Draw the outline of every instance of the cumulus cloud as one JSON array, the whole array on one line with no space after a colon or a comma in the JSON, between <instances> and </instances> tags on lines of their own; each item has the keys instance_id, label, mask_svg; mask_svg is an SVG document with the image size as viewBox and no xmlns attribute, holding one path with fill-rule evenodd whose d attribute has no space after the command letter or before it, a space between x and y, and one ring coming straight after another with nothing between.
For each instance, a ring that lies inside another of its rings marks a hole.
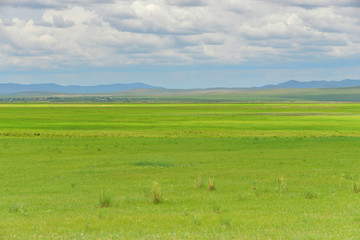
<instances>
[{"instance_id":1,"label":"cumulus cloud","mask_svg":"<svg viewBox=\"0 0 360 240\"><path fill-rule=\"evenodd\" d=\"M280 4L286 6L292 6L290 5L297 6L307 8L326 7L333 6L356 7L360 7L360 2L357 0L319 0L315 1L311 0L271 0L265 2L271 2Z\"/></svg>"},{"instance_id":2,"label":"cumulus cloud","mask_svg":"<svg viewBox=\"0 0 360 240\"><path fill-rule=\"evenodd\" d=\"M57 16L53 16L53 25L58 28L63 28L70 27L76 24L73 22L75 21L69 20L64 19L62 15L55 15Z\"/></svg>"},{"instance_id":3,"label":"cumulus cloud","mask_svg":"<svg viewBox=\"0 0 360 240\"><path fill-rule=\"evenodd\" d=\"M41 8L39 9L48 8L61 8L66 7L66 5L60 1L60 2L48 0L33 0L29 1L25 0L3 0L0 2L0 6L8 6L24 8L32 8L36 9Z\"/></svg>"},{"instance_id":4,"label":"cumulus cloud","mask_svg":"<svg viewBox=\"0 0 360 240\"><path fill-rule=\"evenodd\" d=\"M202 6L207 5L207 1L203 0L166 0L166 3L170 5L183 6L193 7L196 6Z\"/></svg>"},{"instance_id":5,"label":"cumulus cloud","mask_svg":"<svg viewBox=\"0 0 360 240\"><path fill-rule=\"evenodd\" d=\"M104 0L100 2L95 0L43 0L1 0L0 2L0 6L9 6L16 7L40 9L61 9L68 8L74 5L80 5L99 4L114 3L114 0Z\"/></svg>"},{"instance_id":6,"label":"cumulus cloud","mask_svg":"<svg viewBox=\"0 0 360 240\"><path fill-rule=\"evenodd\" d=\"M39 14L38 18L20 16L0 16L0 46L2 55L0 55L2 65L19 66L55 67L66 65L110 66L149 64L154 65L224 64L256 63L260 65L270 62L307 61L356 57L360 52L360 35L360 18L358 12L359 2L354 0L320 0L315 2L308 0L244 0L240 1L232 0L180 0L121 0L113 1L73 0L27 0L2 0L1 7L13 8L13 12L21 8L38 9Z\"/></svg>"}]
</instances>

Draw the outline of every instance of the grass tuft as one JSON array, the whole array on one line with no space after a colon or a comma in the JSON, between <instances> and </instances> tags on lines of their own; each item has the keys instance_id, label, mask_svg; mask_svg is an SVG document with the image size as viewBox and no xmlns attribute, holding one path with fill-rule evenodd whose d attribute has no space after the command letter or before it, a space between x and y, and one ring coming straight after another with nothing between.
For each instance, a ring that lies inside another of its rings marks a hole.
<instances>
[{"instance_id":1,"label":"grass tuft","mask_svg":"<svg viewBox=\"0 0 360 240\"><path fill-rule=\"evenodd\" d=\"M213 178L209 178L208 181L208 188L211 192L212 191L216 190L214 183L214 182Z\"/></svg>"},{"instance_id":2,"label":"grass tuft","mask_svg":"<svg viewBox=\"0 0 360 240\"><path fill-rule=\"evenodd\" d=\"M198 189L202 187L203 184L201 176L200 176L194 180L193 184L194 188Z\"/></svg>"},{"instance_id":3,"label":"grass tuft","mask_svg":"<svg viewBox=\"0 0 360 240\"><path fill-rule=\"evenodd\" d=\"M353 185L353 189L354 193L359 193L360 191L360 183L358 182L354 182Z\"/></svg>"},{"instance_id":4,"label":"grass tuft","mask_svg":"<svg viewBox=\"0 0 360 240\"><path fill-rule=\"evenodd\" d=\"M279 188L279 192L282 193L286 192L287 190L287 188L286 179L282 177L279 179L278 180Z\"/></svg>"},{"instance_id":5,"label":"grass tuft","mask_svg":"<svg viewBox=\"0 0 360 240\"><path fill-rule=\"evenodd\" d=\"M219 214L220 212L220 205L214 205L213 208L213 212Z\"/></svg>"},{"instance_id":6,"label":"grass tuft","mask_svg":"<svg viewBox=\"0 0 360 240\"><path fill-rule=\"evenodd\" d=\"M201 222L201 220L199 216L195 216L192 220L192 222L195 226L199 226Z\"/></svg>"},{"instance_id":7,"label":"grass tuft","mask_svg":"<svg viewBox=\"0 0 360 240\"><path fill-rule=\"evenodd\" d=\"M19 213L23 215L27 215L28 213L27 214L27 210L24 206L20 204L20 205L16 203L11 203L13 204L10 204L9 208L9 212L12 213Z\"/></svg>"},{"instance_id":8,"label":"grass tuft","mask_svg":"<svg viewBox=\"0 0 360 240\"><path fill-rule=\"evenodd\" d=\"M230 227L231 220L229 219L221 219L220 223L223 229L224 228L225 229Z\"/></svg>"},{"instance_id":9,"label":"grass tuft","mask_svg":"<svg viewBox=\"0 0 360 240\"><path fill-rule=\"evenodd\" d=\"M343 173L340 177L338 185L338 190L341 190L342 186L342 183L345 175Z\"/></svg>"},{"instance_id":10,"label":"grass tuft","mask_svg":"<svg viewBox=\"0 0 360 240\"><path fill-rule=\"evenodd\" d=\"M107 208L111 206L112 202L111 197L110 195L105 193L102 190L99 196L99 207L102 208Z\"/></svg>"},{"instance_id":11,"label":"grass tuft","mask_svg":"<svg viewBox=\"0 0 360 240\"><path fill-rule=\"evenodd\" d=\"M305 194L305 198L308 199L312 199L317 198L317 195L314 193L310 191L307 191Z\"/></svg>"},{"instance_id":12,"label":"grass tuft","mask_svg":"<svg viewBox=\"0 0 360 240\"><path fill-rule=\"evenodd\" d=\"M157 182L153 182L153 187L152 192L153 192L152 196L152 200L154 204L157 204L161 202L161 198L160 187L159 189L158 184Z\"/></svg>"}]
</instances>

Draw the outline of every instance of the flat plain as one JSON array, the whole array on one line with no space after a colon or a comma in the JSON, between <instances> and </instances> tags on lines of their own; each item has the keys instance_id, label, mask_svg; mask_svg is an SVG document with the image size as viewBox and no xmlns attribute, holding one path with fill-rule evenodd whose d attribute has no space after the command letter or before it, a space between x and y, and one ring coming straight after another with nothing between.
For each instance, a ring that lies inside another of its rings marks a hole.
<instances>
[{"instance_id":1,"label":"flat plain","mask_svg":"<svg viewBox=\"0 0 360 240\"><path fill-rule=\"evenodd\" d=\"M172 104L80 104L0 104L0 239L358 239L360 232L360 103L324 103ZM159 203L154 203L154 193L160 194ZM209 190L209 179L216 190Z\"/></svg>"}]
</instances>

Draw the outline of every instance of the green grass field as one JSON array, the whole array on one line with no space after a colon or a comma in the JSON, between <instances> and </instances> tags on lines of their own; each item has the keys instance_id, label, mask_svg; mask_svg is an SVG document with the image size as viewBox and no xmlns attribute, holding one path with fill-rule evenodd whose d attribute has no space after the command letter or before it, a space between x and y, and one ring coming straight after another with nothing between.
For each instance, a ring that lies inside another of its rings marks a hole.
<instances>
[{"instance_id":1,"label":"green grass field","mask_svg":"<svg viewBox=\"0 0 360 240\"><path fill-rule=\"evenodd\" d=\"M172 239L359 239L360 230L360 172L359 168L360 152L360 104L329 103L317 104L270 104L0 104L0 239ZM153 200L153 182L158 182L156 193L160 192L160 203L155 204ZM208 179L213 179L215 190L209 191Z\"/></svg>"},{"instance_id":2,"label":"green grass field","mask_svg":"<svg viewBox=\"0 0 360 240\"><path fill-rule=\"evenodd\" d=\"M74 102L92 102L90 103L99 102L136 103L233 103L256 102L320 102L324 101L349 102L360 102L360 87L351 87L347 88L334 88L290 89L199 89L136 89L118 92L93 94L70 94L46 92L28 92L0 95L0 102Z\"/></svg>"}]
</instances>

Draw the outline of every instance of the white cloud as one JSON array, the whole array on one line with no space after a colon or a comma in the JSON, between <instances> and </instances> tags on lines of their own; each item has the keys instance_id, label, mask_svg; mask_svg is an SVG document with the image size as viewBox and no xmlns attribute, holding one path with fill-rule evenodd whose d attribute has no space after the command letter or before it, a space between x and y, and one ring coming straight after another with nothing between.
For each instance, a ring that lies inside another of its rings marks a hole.
<instances>
[{"instance_id":1,"label":"white cloud","mask_svg":"<svg viewBox=\"0 0 360 240\"><path fill-rule=\"evenodd\" d=\"M166 3L170 5L181 6L191 7L202 6L207 5L207 1L203 0L166 0Z\"/></svg>"},{"instance_id":2,"label":"white cloud","mask_svg":"<svg viewBox=\"0 0 360 240\"><path fill-rule=\"evenodd\" d=\"M0 3L0 7L3 6L9 6L25 8L42 9L61 9L68 8L74 5L88 5L101 4L114 3L114 0L103 0L99 2L100 1L92 0L1 0Z\"/></svg>"},{"instance_id":3,"label":"white cloud","mask_svg":"<svg viewBox=\"0 0 360 240\"><path fill-rule=\"evenodd\" d=\"M57 67L65 65L112 66L148 64L153 65L227 64L257 63L260 65L268 62L307 61L356 57L360 52L360 18L358 12L358 0L320 0L315 2L308 0L273 0L269 1L253 0L207 0L120 0L116 1L66 0L55 1L51 0L1 0L1 6L12 7L14 13L17 9L37 9L35 13L42 14L36 18L8 15L0 18L0 62L3 68L11 66Z\"/></svg>"},{"instance_id":4,"label":"white cloud","mask_svg":"<svg viewBox=\"0 0 360 240\"><path fill-rule=\"evenodd\" d=\"M319 0L315 1L311 0L271 0L266 2L270 2L280 4L286 6L292 5L293 6L297 6L305 8L310 8L325 7L334 6L355 7L360 7L360 4L358 0ZM261 0L263 1L265 2L265 0Z\"/></svg>"}]
</instances>

